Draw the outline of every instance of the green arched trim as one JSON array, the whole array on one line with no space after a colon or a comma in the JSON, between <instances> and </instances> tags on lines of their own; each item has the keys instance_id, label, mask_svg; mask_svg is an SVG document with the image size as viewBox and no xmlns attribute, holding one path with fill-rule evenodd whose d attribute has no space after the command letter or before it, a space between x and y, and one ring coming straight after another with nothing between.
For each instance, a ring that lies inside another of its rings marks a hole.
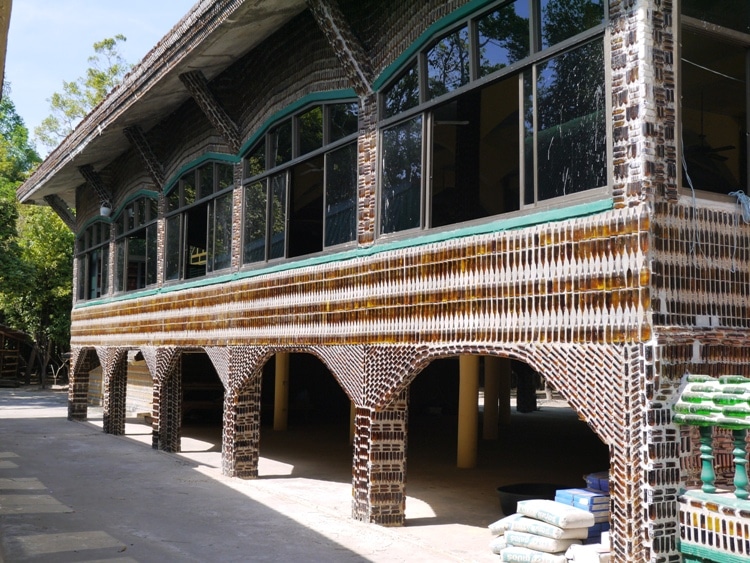
<instances>
[{"instance_id":1,"label":"green arched trim","mask_svg":"<svg viewBox=\"0 0 750 563\"><path fill-rule=\"evenodd\" d=\"M78 236L77 234L76 239L80 239L80 238L91 225L98 222L108 223L112 226L113 222L110 214L110 217L97 216L89 219L83 225L79 231Z\"/></svg>"},{"instance_id":2,"label":"green arched trim","mask_svg":"<svg viewBox=\"0 0 750 563\"><path fill-rule=\"evenodd\" d=\"M181 167L169 180L165 185L162 192L166 195L172 190L182 176L189 171L207 162L223 162L231 164L236 164L240 160L238 156L229 154L208 152L202 155L198 158Z\"/></svg>"},{"instance_id":3,"label":"green arched trim","mask_svg":"<svg viewBox=\"0 0 750 563\"><path fill-rule=\"evenodd\" d=\"M345 100L349 98L358 99L354 90L350 89L336 90L324 92L318 92L304 96L283 109L271 115L262 125L242 146L239 153L242 156L273 126L278 122L290 116L306 106L320 102L328 102L336 100Z\"/></svg>"},{"instance_id":4,"label":"green arched trim","mask_svg":"<svg viewBox=\"0 0 750 563\"><path fill-rule=\"evenodd\" d=\"M110 217L111 217L111 222L114 222L128 204L141 197L147 197L151 199L158 199L159 195L157 191L142 189L134 193L129 195L122 204L119 205L116 210L114 210Z\"/></svg>"},{"instance_id":5,"label":"green arched trim","mask_svg":"<svg viewBox=\"0 0 750 563\"><path fill-rule=\"evenodd\" d=\"M408 61L436 36L459 21L469 16L496 1L494 0L472 0L460 8L442 18L431 25L392 63L377 77L373 84L373 90L377 92L386 83L399 73Z\"/></svg>"}]
</instances>

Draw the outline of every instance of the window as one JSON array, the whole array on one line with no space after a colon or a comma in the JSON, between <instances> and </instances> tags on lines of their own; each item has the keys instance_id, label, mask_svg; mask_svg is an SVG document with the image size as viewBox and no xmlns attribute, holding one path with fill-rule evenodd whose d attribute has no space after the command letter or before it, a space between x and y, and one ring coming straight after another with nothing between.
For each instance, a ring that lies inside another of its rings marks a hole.
<instances>
[{"instance_id":1,"label":"window","mask_svg":"<svg viewBox=\"0 0 750 563\"><path fill-rule=\"evenodd\" d=\"M685 0L682 5L681 78L681 110L683 167L682 182L683 186L705 191L724 194L739 190L747 191L748 173L748 105L750 98L747 71L750 58L750 6L746 1L718 0L710 3Z\"/></svg>"},{"instance_id":2,"label":"window","mask_svg":"<svg viewBox=\"0 0 750 563\"><path fill-rule=\"evenodd\" d=\"M464 20L426 45L381 94L380 193L379 222L381 235L419 228L435 228L516 211L549 199L606 186L606 150L607 146L603 36L605 16L604 0L580 0L572 3L558 0L517 0L498 2L489 9Z\"/></svg>"},{"instance_id":3,"label":"window","mask_svg":"<svg viewBox=\"0 0 750 563\"><path fill-rule=\"evenodd\" d=\"M115 291L120 292L141 289L156 283L157 255L157 201L155 197L144 196L139 198L125 206L115 219L116 230L115 247Z\"/></svg>"},{"instance_id":4,"label":"window","mask_svg":"<svg viewBox=\"0 0 750 563\"><path fill-rule=\"evenodd\" d=\"M166 230L165 253L165 280L191 279L231 267L232 252L233 170L233 165L219 162L208 162L184 174L167 194L168 210L165 219Z\"/></svg>"},{"instance_id":5,"label":"window","mask_svg":"<svg viewBox=\"0 0 750 563\"><path fill-rule=\"evenodd\" d=\"M351 242L356 239L357 155L358 106L356 102L338 102L311 106L275 125L253 147L244 159L244 176L243 263L247 264L281 258L309 255L330 247Z\"/></svg>"},{"instance_id":6,"label":"window","mask_svg":"<svg viewBox=\"0 0 750 563\"><path fill-rule=\"evenodd\" d=\"M82 232L79 236L77 242L77 259L78 263L77 282L77 299L82 300L97 298L107 294L109 290L108 268L109 264L110 223L102 221L97 221Z\"/></svg>"}]
</instances>

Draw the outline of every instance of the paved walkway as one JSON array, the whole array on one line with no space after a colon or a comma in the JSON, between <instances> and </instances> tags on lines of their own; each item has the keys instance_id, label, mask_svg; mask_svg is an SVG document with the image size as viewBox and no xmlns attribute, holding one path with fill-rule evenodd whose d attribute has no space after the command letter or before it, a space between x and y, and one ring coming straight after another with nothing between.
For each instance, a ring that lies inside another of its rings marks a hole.
<instances>
[{"instance_id":1,"label":"paved walkway","mask_svg":"<svg viewBox=\"0 0 750 563\"><path fill-rule=\"evenodd\" d=\"M478 468L468 470L455 468L455 428L448 417L410 418L409 457L405 527L388 529L351 520L351 450L346 427L298 427L289 432L261 431L260 479L248 481L223 477L220 471L220 427L183 427L182 453L169 454L151 449L151 428L136 419L127 419L125 437L103 434L101 409L90 408L88 422L67 422L67 393L22 389L0 389L0 562L36 561L43 562L116 561L120 562L349 561L395 562L498 561L488 548L491 537L486 526L502 516L494 488L512 482L550 482L582 487L582 474L607 467L607 450L571 410L551 403L531 415L512 414L511 426L498 442L481 442Z\"/></svg>"},{"instance_id":2,"label":"paved walkway","mask_svg":"<svg viewBox=\"0 0 750 563\"><path fill-rule=\"evenodd\" d=\"M171 561L327 561L498 561L487 549L490 537L485 527L466 526L468 551L457 545L446 546L445 537L461 532L461 526L446 524L398 528L383 528L350 520L347 501L337 507L330 504L331 487L350 489L350 483L324 482L316 493L314 480L301 483L283 476L285 464L264 460L266 472L276 473L278 478L247 481L222 477L216 465L218 452L200 452L199 441L183 443L189 451L183 456L154 451L144 443L150 440L146 427L129 426L129 436L119 437L104 434L94 412L90 413L92 422L78 423L66 421L66 394L59 392L0 388L0 553L5 561L71 562L76 561L160 562ZM212 455L209 465L201 462L200 456ZM304 498L297 494L299 486L305 488Z\"/></svg>"}]
</instances>

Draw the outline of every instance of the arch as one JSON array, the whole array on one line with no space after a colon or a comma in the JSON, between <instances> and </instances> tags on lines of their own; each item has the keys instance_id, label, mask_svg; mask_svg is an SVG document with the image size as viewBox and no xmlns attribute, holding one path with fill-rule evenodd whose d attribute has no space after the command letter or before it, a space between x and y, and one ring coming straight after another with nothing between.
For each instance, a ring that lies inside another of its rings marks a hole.
<instances>
[{"instance_id":1,"label":"arch","mask_svg":"<svg viewBox=\"0 0 750 563\"><path fill-rule=\"evenodd\" d=\"M105 433L120 435L124 434L125 430L127 383L127 366L125 361L127 357L128 348L103 348L97 347L96 352L100 360L103 370L104 395L103 400L103 429Z\"/></svg>"},{"instance_id":2,"label":"arch","mask_svg":"<svg viewBox=\"0 0 750 563\"><path fill-rule=\"evenodd\" d=\"M99 365L99 358L94 347L72 347L71 350L69 386L68 391L68 420L87 420L89 382L89 374L90 370Z\"/></svg>"}]
</instances>

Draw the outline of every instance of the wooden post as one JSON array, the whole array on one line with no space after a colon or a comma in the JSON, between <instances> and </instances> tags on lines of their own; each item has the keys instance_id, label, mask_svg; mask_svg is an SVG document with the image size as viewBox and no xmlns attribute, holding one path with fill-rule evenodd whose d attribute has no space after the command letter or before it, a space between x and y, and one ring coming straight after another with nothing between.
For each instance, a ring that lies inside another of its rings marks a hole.
<instances>
[{"instance_id":1,"label":"wooden post","mask_svg":"<svg viewBox=\"0 0 750 563\"><path fill-rule=\"evenodd\" d=\"M458 431L457 468L472 468L476 466L477 460L478 411L479 367L479 356L459 356L459 378Z\"/></svg>"}]
</instances>

